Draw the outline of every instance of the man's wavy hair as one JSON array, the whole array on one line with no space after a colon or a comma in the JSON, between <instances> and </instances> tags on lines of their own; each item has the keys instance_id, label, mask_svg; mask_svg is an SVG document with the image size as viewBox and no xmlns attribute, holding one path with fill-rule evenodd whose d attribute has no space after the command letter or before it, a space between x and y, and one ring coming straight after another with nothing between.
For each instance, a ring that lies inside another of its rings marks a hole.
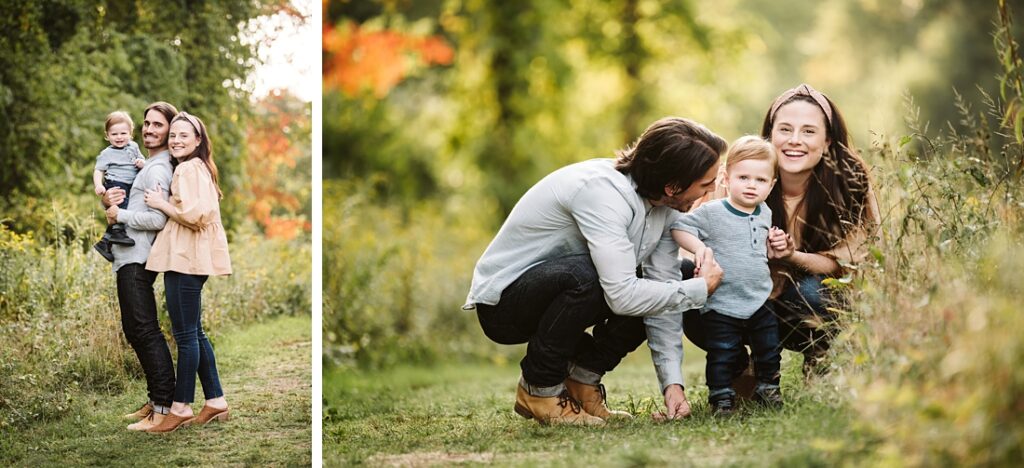
<instances>
[{"instance_id":1,"label":"man's wavy hair","mask_svg":"<svg viewBox=\"0 0 1024 468\"><path fill-rule=\"evenodd\" d=\"M665 188L677 191L685 190L718 163L721 154L725 151L727 144L725 140L702 125L689 119L677 117L665 117L651 124L633 144L617 152L616 169L623 173L631 176L637 185L637 192L641 197L651 200L658 200L666 195Z\"/></svg>"}]
</instances>

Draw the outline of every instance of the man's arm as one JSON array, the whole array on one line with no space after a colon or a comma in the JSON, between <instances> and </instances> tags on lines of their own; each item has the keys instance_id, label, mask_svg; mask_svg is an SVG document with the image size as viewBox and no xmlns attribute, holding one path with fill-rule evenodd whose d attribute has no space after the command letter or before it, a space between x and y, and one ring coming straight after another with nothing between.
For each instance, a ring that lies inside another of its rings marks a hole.
<instances>
[{"instance_id":1,"label":"man's arm","mask_svg":"<svg viewBox=\"0 0 1024 468\"><path fill-rule=\"evenodd\" d=\"M580 190L569 203L570 211L586 241L608 303L612 311L619 315L641 316L682 311L702 306L706 299L706 288L678 281L680 276L677 266L673 282L636 278L637 256L627 231L633 216L633 209L609 181L595 180ZM661 241L655 247L661 248Z\"/></svg>"},{"instance_id":2,"label":"man's arm","mask_svg":"<svg viewBox=\"0 0 1024 468\"><path fill-rule=\"evenodd\" d=\"M137 211L129 210L118 210L117 215L117 221L125 224L134 229L144 231L160 231L165 225L168 217L159 210L147 207L146 209ZM172 174L169 168L165 166L153 166L145 173L142 181L144 189L153 189L160 190L165 199L169 197L169 188Z\"/></svg>"}]
</instances>

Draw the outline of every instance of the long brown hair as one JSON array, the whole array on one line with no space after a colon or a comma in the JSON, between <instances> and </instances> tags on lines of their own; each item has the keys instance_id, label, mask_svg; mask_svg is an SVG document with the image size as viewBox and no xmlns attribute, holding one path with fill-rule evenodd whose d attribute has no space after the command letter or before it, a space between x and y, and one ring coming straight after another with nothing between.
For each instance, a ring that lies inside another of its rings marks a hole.
<instances>
[{"instance_id":1,"label":"long brown hair","mask_svg":"<svg viewBox=\"0 0 1024 468\"><path fill-rule=\"evenodd\" d=\"M851 146L845 121L833 102L822 94L817 93L828 105L831 116L823 109L826 116L827 134L831 142L820 162L814 167L802 202L805 207L805 223L800 229L801 249L812 252L828 250L845 238L850 231L865 224L868 220L868 211L870 183L866 164ZM795 94L773 104L764 118L761 135L770 140L776 111L787 104L797 101L805 101L821 108L820 100L806 94ZM773 224L787 229L789 225L783 197L782 183L777 183L765 201L772 210Z\"/></svg>"},{"instance_id":2,"label":"long brown hair","mask_svg":"<svg viewBox=\"0 0 1024 468\"><path fill-rule=\"evenodd\" d=\"M218 199L223 198L218 179L218 171L213 158L212 142L209 136L205 125L201 119L184 111L180 111L170 122L172 124L177 121L184 121L188 123L195 129L200 140L199 144L193 153L184 160L186 161L194 158L198 158L202 161L209 172L218 194Z\"/></svg>"}]
</instances>

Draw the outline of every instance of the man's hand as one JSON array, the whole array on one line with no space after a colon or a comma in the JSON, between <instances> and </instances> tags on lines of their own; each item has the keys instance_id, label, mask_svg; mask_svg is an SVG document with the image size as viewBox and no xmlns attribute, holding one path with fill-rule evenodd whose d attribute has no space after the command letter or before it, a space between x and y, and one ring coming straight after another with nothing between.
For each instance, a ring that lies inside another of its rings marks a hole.
<instances>
[{"instance_id":1,"label":"man's hand","mask_svg":"<svg viewBox=\"0 0 1024 468\"><path fill-rule=\"evenodd\" d=\"M117 217L119 210L119 206L115 204L108 207L105 212L106 217L108 225L111 225L117 223Z\"/></svg>"},{"instance_id":2,"label":"man's hand","mask_svg":"<svg viewBox=\"0 0 1024 468\"><path fill-rule=\"evenodd\" d=\"M707 294L711 296L720 284L724 275L724 273L720 266L714 258L710 248L707 247L701 271L694 274L695 278L704 278L707 285Z\"/></svg>"},{"instance_id":3,"label":"man's hand","mask_svg":"<svg viewBox=\"0 0 1024 468\"><path fill-rule=\"evenodd\" d=\"M656 421L678 420L690 416L691 412L690 406L687 400L682 386L678 384L672 384L665 389L664 396L666 411L652 414L652 418Z\"/></svg>"},{"instance_id":4,"label":"man's hand","mask_svg":"<svg viewBox=\"0 0 1024 468\"><path fill-rule=\"evenodd\" d=\"M705 263L714 262L713 252L711 248L705 247L698 248L696 252L694 252L694 261L695 267L694 274L697 275L701 274L702 267Z\"/></svg>"},{"instance_id":5,"label":"man's hand","mask_svg":"<svg viewBox=\"0 0 1024 468\"><path fill-rule=\"evenodd\" d=\"M105 206L116 206L126 199L126 194L124 190L119 187L113 187L105 191L103 195L102 202Z\"/></svg>"}]
</instances>

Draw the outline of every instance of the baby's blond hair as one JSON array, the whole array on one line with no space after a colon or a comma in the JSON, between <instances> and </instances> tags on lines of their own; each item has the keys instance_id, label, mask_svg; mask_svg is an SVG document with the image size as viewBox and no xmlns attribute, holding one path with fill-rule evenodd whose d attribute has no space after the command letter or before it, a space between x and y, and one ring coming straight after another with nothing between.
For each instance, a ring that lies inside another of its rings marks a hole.
<instances>
[{"instance_id":1,"label":"baby's blond hair","mask_svg":"<svg viewBox=\"0 0 1024 468\"><path fill-rule=\"evenodd\" d=\"M128 124L131 133L133 133L134 127L133 121L128 113L123 111L113 111L106 117L105 126L105 132L109 132L111 126L120 123L124 123Z\"/></svg>"},{"instance_id":2,"label":"baby's blond hair","mask_svg":"<svg viewBox=\"0 0 1024 468\"><path fill-rule=\"evenodd\" d=\"M726 158L726 171L736 163L746 160L765 160L770 162L773 170L773 175L777 174L777 167L778 159L776 151L772 144L759 136L751 135L746 135L733 142L729 147Z\"/></svg>"}]
</instances>

